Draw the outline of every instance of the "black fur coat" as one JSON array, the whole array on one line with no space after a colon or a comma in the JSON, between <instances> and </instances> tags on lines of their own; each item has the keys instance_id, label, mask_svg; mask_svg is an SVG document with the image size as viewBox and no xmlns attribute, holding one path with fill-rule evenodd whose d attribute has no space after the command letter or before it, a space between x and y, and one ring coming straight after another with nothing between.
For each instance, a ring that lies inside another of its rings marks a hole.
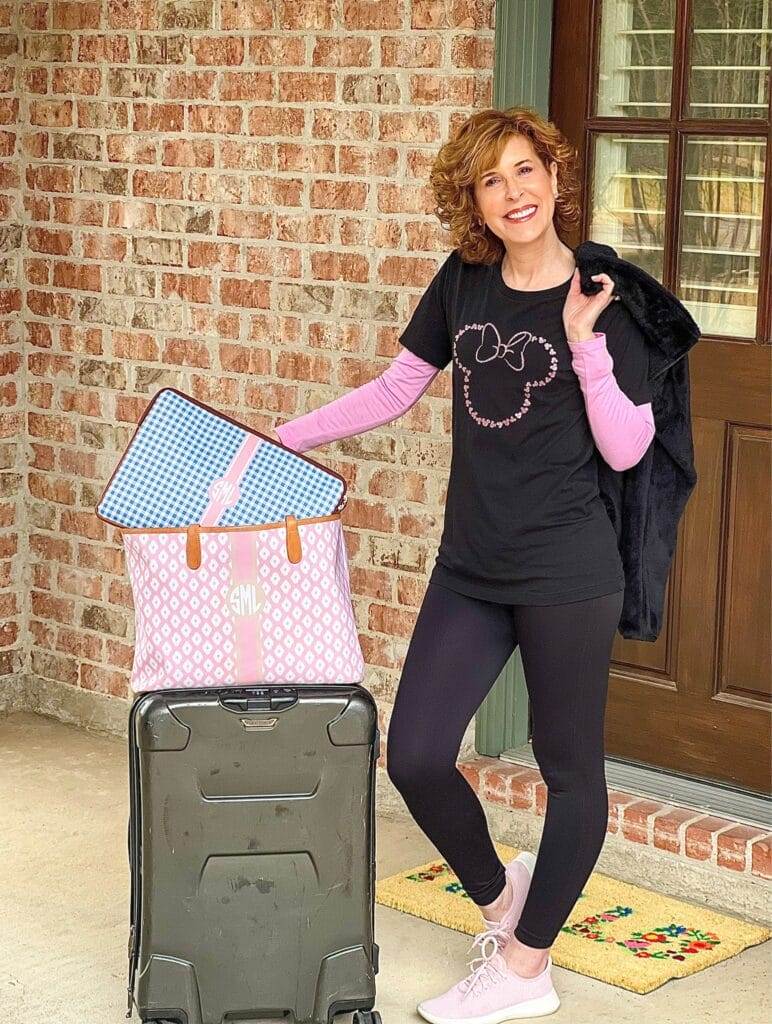
<instances>
[{"instance_id":1,"label":"black fur coat","mask_svg":"<svg viewBox=\"0 0 772 1024\"><path fill-rule=\"evenodd\" d=\"M642 269L618 256L612 247L586 240L574 252L584 294L595 294L602 286L591 279L593 274L607 273L615 283L615 290L650 344L649 375L656 432L649 447L637 465L623 471L612 470L597 452L600 493L615 529L626 580L622 612L618 630L624 638L655 642L661 630L665 591L677 537L678 524L697 479L694 460L690 405L688 351L699 339L700 329L678 298Z\"/></svg>"}]
</instances>

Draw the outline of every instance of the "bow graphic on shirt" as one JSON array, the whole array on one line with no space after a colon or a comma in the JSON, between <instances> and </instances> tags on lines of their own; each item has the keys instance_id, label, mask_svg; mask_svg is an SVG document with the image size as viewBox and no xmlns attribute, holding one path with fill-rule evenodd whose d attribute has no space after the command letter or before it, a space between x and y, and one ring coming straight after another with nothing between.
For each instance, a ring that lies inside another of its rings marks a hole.
<instances>
[{"instance_id":1,"label":"bow graphic on shirt","mask_svg":"<svg viewBox=\"0 0 772 1024\"><path fill-rule=\"evenodd\" d=\"M525 368L525 357L527 346L536 339L529 331L521 331L515 334L506 342L502 340L498 330L494 324L488 323L482 326L482 339L475 353L475 358L478 363L485 363L497 358L503 359L510 368L517 372L522 372Z\"/></svg>"}]
</instances>

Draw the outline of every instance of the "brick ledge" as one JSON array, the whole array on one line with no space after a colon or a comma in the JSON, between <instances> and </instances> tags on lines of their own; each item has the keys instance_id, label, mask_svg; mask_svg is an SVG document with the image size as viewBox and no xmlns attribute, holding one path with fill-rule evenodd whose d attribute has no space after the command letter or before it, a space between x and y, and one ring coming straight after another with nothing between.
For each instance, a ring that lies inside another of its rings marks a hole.
<instances>
[{"instance_id":1,"label":"brick ledge","mask_svg":"<svg viewBox=\"0 0 772 1024\"><path fill-rule=\"evenodd\" d=\"M688 808L610 789L607 832L630 842L648 846L680 857L709 863L714 867L764 879L772 879L772 833L762 828ZM529 810L541 817L546 811L547 787L538 769L506 763L491 757L479 756L458 762L457 767L481 799L510 808ZM377 762L386 769L386 750Z\"/></svg>"},{"instance_id":2,"label":"brick ledge","mask_svg":"<svg viewBox=\"0 0 772 1024\"><path fill-rule=\"evenodd\" d=\"M696 810L609 789L609 814L607 831L631 842L647 845L683 857L710 862L713 866L768 879L772 878L772 834L767 830ZM529 809L542 817L546 810L547 788L538 770L527 766L511 765L494 758L483 756L457 763L459 770L482 799L514 808Z\"/></svg>"}]
</instances>

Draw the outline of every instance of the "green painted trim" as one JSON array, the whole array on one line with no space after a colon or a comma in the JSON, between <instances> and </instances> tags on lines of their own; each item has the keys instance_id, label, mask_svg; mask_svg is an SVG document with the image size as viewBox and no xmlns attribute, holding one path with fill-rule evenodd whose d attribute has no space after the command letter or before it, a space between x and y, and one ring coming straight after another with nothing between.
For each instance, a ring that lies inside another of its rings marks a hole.
<instances>
[{"instance_id":1,"label":"green painted trim","mask_svg":"<svg viewBox=\"0 0 772 1024\"><path fill-rule=\"evenodd\" d=\"M548 117L553 9L553 0L497 0L495 16L495 52L493 105L497 110L519 105L533 108ZM481 755L497 757L505 750L522 746L528 742L528 699L520 652L516 649L475 716L475 748Z\"/></svg>"},{"instance_id":2,"label":"green painted trim","mask_svg":"<svg viewBox=\"0 0 772 1024\"><path fill-rule=\"evenodd\" d=\"M497 0L495 16L495 52L493 106L498 109L519 105L535 108L546 117L549 112L549 97L553 10L553 0Z\"/></svg>"}]
</instances>

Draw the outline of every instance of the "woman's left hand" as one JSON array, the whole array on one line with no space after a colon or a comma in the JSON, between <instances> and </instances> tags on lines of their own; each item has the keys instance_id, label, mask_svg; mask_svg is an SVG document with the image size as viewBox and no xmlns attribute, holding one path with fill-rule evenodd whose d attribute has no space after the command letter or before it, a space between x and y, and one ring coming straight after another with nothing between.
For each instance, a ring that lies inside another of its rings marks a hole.
<instances>
[{"instance_id":1,"label":"woman's left hand","mask_svg":"<svg viewBox=\"0 0 772 1024\"><path fill-rule=\"evenodd\" d=\"M601 282L603 291L591 296L585 295L581 290L579 269L576 268L572 277L570 288L563 309L563 321L567 337L570 342L577 342L592 339L596 321L602 311L612 302L620 297L613 295L614 281L606 274L591 275L593 280Z\"/></svg>"}]
</instances>

